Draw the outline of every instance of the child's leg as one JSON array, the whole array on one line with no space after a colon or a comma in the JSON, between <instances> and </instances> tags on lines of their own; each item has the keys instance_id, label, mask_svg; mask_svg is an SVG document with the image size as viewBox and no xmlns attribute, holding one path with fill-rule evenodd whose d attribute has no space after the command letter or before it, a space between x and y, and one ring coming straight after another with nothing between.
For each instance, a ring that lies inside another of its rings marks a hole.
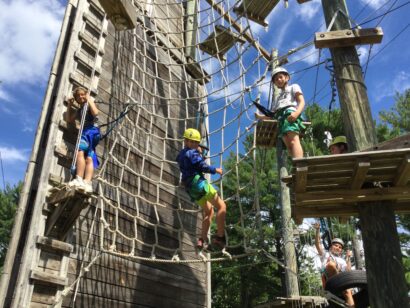
<instances>
[{"instance_id":1,"label":"child's leg","mask_svg":"<svg viewBox=\"0 0 410 308\"><path fill-rule=\"evenodd\" d=\"M292 158L302 158L303 156L303 150L301 145L299 136L297 133L293 132L287 132L287 134L283 136L283 140Z\"/></svg>"},{"instance_id":2,"label":"child's leg","mask_svg":"<svg viewBox=\"0 0 410 308\"><path fill-rule=\"evenodd\" d=\"M213 218L214 212L213 208L210 202L206 202L204 206L203 207L203 212L202 229L201 236L204 240L208 238L208 234L210 226L211 223Z\"/></svg>"},{"instance_id":3,"label":"child's leg","mask_svg":"<svg viewBox=\"0 0 410 308\"><path fill-rule=\"evenodd\" d=\"M222 198L221 199L217 193L214 198L211 201L212 205L216 207L217 209L216 219L217 227L217 235L220 237L224 237L225 233L225 223L226 209L226 205Z\"/></svg>"},{"instance_id":4,"label":"child's leg","mask_svg":"<svg viewBox=\"0 0 410 308\"><path fill-rule=\"evenodd\" d=\"M92 180L94 168L93 163L93 161L92 157L87 157L85 160L85 171L84 180L90 182Z\"/></svg>"},{"instance_id":5,"label":"child's leg","mask_svg":"<svg viewBox=\"0 0 410 308\"><path fill-rule=\"evenodd\" d=\"M76 175L82 178L84 178L85 168L86 170L86 163L84 155L84 152L79 150L77 153L77 157L76 166L77 170L76 171Z\"/></svg>"}]
</instances>

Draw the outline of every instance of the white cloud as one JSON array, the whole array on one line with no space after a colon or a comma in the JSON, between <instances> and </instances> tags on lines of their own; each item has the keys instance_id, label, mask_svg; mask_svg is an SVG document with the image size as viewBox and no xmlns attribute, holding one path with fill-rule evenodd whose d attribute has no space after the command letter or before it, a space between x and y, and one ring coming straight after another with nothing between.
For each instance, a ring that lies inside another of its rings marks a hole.
<instances>
[{"instance_id":1,"label":"white cloud","mask_svg":"<svg viewBox=\"0 0 410 308\"><path fill-rule=\"evenodd\" d=\"M32 84L49 79L48 78L50 67L50 63L55 50L56 42L60 33L61 21L64 11L62 4L58 1L52 0L14 0L12 1L0 1L0 40L2 44L0 48L0 79L6 84L12 84L24 82Z\"/></svg>"},{"instance_id":2,"label":"white cloud","mask_svg":"<svg viewBox=\"0 0 410 308\"><path fill-rule=\"evenodd\" d=\"M28 158L26 152L27 154L28 150L16 149L18 148L10 147L0 147L1 157L4 162L10 162L8 163L15 162L27 162Z\"/></svg>"},{"instance_id":3,"label":"white cloud","mask_svg":"<svg viewBox=\"0 0 410 308\"><path fill-rule=\"evenodd\" d=\"M357 50L357 52L359 56L359 58L361 65L365 65L367 61L368 55L368 50L369 50L367 46L360 46Z\"/></svg>"},{"instance_id":4,"label":"white cloud","mask_svg":"<svg viewBox=\"0 0 410 308\"><path fill-rule=\"evenodd\" d=\"M301 8L296 11L296 16L302 21L308 23L314 19L315 18L319 18L322 19L321 15L319 15L321 17L318 17L318 12L320 11L322 6L320 1L319 0L315 0L303 4L299 7Z\"/></svg>"},{"instance_id":5,"label":"white cloud","mask_svg":"<svg viewBox=\"0 0 410 308\"><path fill-rule=\"evenodd\" d=\"M367 6L373 9L375 9L381 7L384 3L385 5L386 0L370 0L372 1L366 0L358 0L364 5L369 5Z\"/></svg>"},{"instance_id":6,"label":"white cloud","mask_svg":"<svg viewBox=\"0 0 410 308\"><path fill-rule=\"evenodd\" d=\"M395 96L396 92L403 93L406 89L410 89L410 73L403 71L399 71L399 72L395 74L391 84L390 85L384 84L386 83L381 84L375 88L379 91L378 92L375 96L376 97L376 101L382 101L383 98L388 97Z\"/></svg>"},{"instance_id":7,"label":"white cloud","mask_svg":"<svg viewBox=\"0 0 410 308\"><path fill-rule=\"evenodd\" d=\"M395 76L394 81L392 87L394 90L400 93L403 93L405 90L410 88L410 73L403 71L401 71Z\"/></svg>"}]
</instances>

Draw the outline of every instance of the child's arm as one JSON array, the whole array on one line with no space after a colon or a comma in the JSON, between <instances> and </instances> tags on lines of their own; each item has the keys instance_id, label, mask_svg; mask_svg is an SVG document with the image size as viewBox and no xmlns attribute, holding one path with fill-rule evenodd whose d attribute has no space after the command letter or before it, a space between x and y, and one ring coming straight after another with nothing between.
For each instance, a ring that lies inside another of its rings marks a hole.
<instances>
[{"instance_id":1,"label":"child's arm","mask_svg":"<svg viewBox=\"0 0 410 308\"><path fill-rule=\"evenodd\" d=\"M298 106L297 105L297 110L293 112L288 116L287 120L290 122L294 122L299 117L303 110L305 106L305 102L303 94L301 92L297 92L296 94L295 92L295 98L297 102Z\"/></svg>"},{"instance_id":2,"label":"child's arm","mask_svg":"<svg viewBox=\"0 0 410 308\"><path fill-rule=\"evenodd\" d=\"M93 116L97 116L99 112L99 111L96 105L94 98L93 98L89 96L87 100L89 106L88 107L90 111Z\"/></svg>"},{"instance_id":3,"label":"child's arm","mask_svg":"<svg viewBox=\"0 0 410 308\"><path fill-rule=\"evenodd\" d=\"M324 251L320 243L320 224L318 223L316 223L312 226L316 229L315 236L315 246L320 257L324 255Z\"/></svg>"},{"instance_id":4,"label":"child's arm","mask_svg":"<svg viewBox=\"0 0 410 308\"><path fill-rule=\"evenodd\" d=\"M66 116L66 122L69 123L73 122L75 120L76 112L73 107L74 99L75 98L72 98L68 99L68 100Z\"/></svg>"}]
</instances>

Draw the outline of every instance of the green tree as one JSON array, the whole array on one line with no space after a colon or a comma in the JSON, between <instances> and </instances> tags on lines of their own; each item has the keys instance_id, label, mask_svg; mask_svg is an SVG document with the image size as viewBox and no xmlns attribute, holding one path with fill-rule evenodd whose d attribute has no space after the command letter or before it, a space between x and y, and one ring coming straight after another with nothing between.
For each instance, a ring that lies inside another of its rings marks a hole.
<instances>
[{"instance_id":1,"label":"green tree","mask_svg":"<svg viewBox=\"0 0 410 308\"><path fill-rule=\"evenodd\" d=\"M379 116L381 123L377 125L377 136L379 142L385 141L406 133L410 133L410 89L406 89L403 94L396 92L395 97L395 102L389 111L380 111ZM410 215L399 215L397 218L397 222L399 233L400 242L403 254L403 264L405 268L407 283L410 289Z\"/></svg>"},{"instance_id":2,"label":"green tree","mask_svg":"<svg viewBox=\"0 0 410 308\"><path fill-rule=\"evenodd\" d=\"M390 133L391 137L398 136L396 135L410 132L410 89L406 89L403 94L396 92L395 97L395 104L391 107L389 111L382 111L379 113L379 117L382 123L382 128L386 130L383 125L387 125L390 129ZM378 141L383 141L382 139Z\"/></svg>"},{"instance_id":3,"label":"green tree","mask_svg":"<svg viewBox=\"0 0 410 308\"><path fill-rule=\"evenodd\" d=\"M0 190L0 267L1 271L4 263L6 254L8 249L14 220L15 213L17 208L21 190L22 188L22 184L21 182L13 187L10 187L8 184L4 190Z\"/></svg>"},{"instance_id":4,"label":"green tree","mask_svg":"<svg viewBox=\"0 0 410 308\"><path fill-rule=\"evenodd\" d=\"M227 230L229 237L229 245L239 245L234 254L243 253L243 243L249 248L262 249L274 255L277 246L276 235L280 229L278 202L278 183L275 150L256 149L256 163L251 155L239 155L238 159L232 152L224 163L224 170L233 170L224 177L223 186L224 197L229 199L227 213ZM212 298L214 307L252 307L257 304L268 301L281 294L281 280L277 263L261 254L256 254L230 262L218 263L212 263ZM245 142L245 153L252 147L252 138L248 138ZM260 211L256 211L258 201Z\"/></svg>"},{"instance_id":5,"label":"green tree","mask_svg":"<svg viewBox=\"0 0 410 308\"><path fill-rule=\"evenodd\" d=\"M325 131L329 131L333 137L341 135L345 135L343 128L342 118L340 109L334 109L330 111L324 110L321 106L315 103L306 107L305 113L312 124L307 130L306 134L302 140L302 144L305 153L309 156L314 156L325 155L329 154L327 147L324 141L325 137Z\"/></svg>"}]
</instances>

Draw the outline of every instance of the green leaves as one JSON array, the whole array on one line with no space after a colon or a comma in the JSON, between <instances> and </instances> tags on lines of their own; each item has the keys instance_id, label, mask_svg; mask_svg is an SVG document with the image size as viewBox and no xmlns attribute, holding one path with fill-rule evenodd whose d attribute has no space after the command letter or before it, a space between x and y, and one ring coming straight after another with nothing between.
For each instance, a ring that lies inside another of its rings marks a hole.
<instances>
[{"instance_id":1,"label":"green leaves","mask_svg":"<svg viewBox=\"0 0 410 308\"><path fill-rule=\"evenodd\" d=\"M9 247L9 243L13 226L15 213L17 208L21 190L22 188L22 182L13 187L7 186L5 190L0 190L0 266L2 267L4 262L8 247Z\"/></svg>"}]
</instances>

